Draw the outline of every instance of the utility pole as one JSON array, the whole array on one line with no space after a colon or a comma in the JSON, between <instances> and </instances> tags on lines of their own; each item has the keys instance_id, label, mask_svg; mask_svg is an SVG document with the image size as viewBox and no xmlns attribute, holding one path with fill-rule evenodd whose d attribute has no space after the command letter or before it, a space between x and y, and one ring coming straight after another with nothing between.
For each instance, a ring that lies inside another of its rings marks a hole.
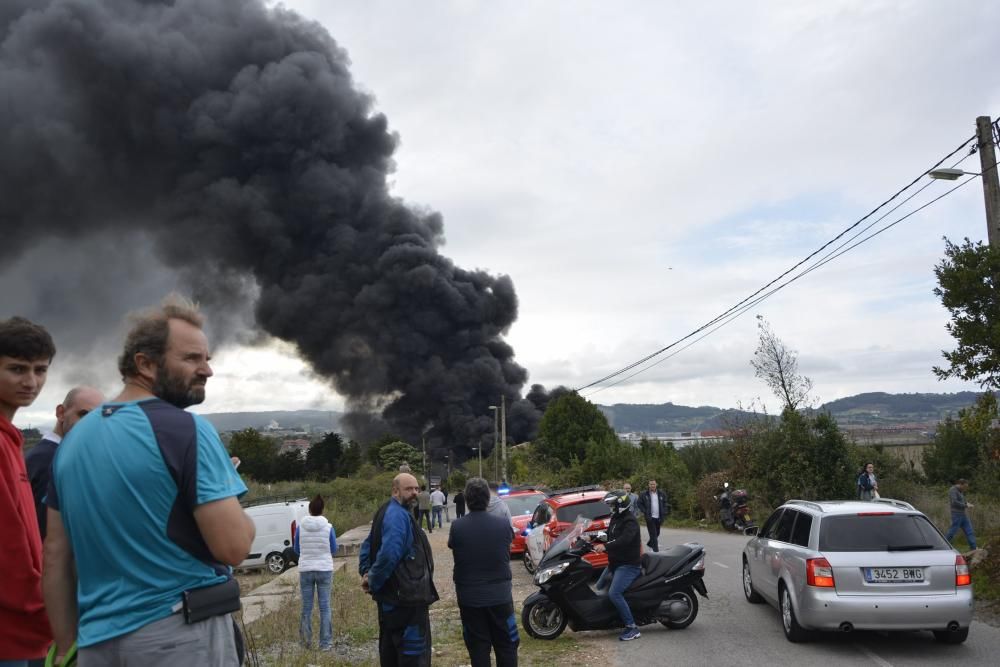
<instances>
[{"instance_id":1,"label":"utility pole","mask_svg":"<svg viewBox=\"0 0 1000 667\"><path fill-rule=\"evenodd\" d=\"M497 468L499 459L497 457L498 433L498 421L500 413L498 406L492 405L488 407L494 413L494 446L491 452L491 455L494 459L494 469L495 467L494 477L498 476Z\"/></svg>"},{"instance_id":2,"label":"utility pole","mask_svg":"<svg viewBox=\"0 0 1000 667\"><path fill-rule=\"evenodd\" d=\"M505 400L505 396L501 394L501 448L503 461L502 466L503 476L501 480L509 484L508 473L506 447L506 421Z\"/></svg>"},{"instance_id":3,"label":"utility pole","mask_svg":"<svg viewBox=\"0 0 1000 667\"><path fill-rule=\"evenodd\" d=\"M425 480L429 481L429 477L427 468L426 463L426 441L425 436L422 436L422 469Z\"/></svg>"},{"instance_id":4,"label":"utility pole","mask_svg":"<svg viewBox=\"0 0 1000 667\"><path fill-rule=\"evenodd\" d=\"M995 154L993 125L990 116L981 116L976 119L979 154L981 163L981 176L983 184L989 244L994 247L1000 247L1000 180L998 180L996 153Z\"/></svg>"}]
</instances>

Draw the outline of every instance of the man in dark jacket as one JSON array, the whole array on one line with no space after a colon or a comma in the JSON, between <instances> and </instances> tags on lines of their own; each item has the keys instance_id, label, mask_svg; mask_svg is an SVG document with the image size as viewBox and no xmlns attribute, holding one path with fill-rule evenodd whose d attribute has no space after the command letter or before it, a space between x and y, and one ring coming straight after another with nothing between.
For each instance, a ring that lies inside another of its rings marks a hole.
<instances>
[{"instance_id":1,"label":"man in dark jacket","mask_svg":"<svg viewBox=\"0 0 1000 667\"><path fill-rule=\"evenodd\" d=\"M56 405L56 424L52 431L46 434L41 441L26 454L25 463L33 494L41 537L44 542L46 532L47 508L44 501L48 491L51 466L60 442L80 419L104 402L104 396L100 391L88 386L79 386L70 390L62 404Z\"/></svg>"},{"instance_id":2,"label":"man in dark jacket","mask_svg":"<svg viewBox=\"0 0 1000 667\"><path fill-rule=\"evenodd\" d=\"M438 598L433 585L433 560L426 537L416 524L408 508L416 501L420 485L412 474L401 473L392 480L392 498L376 513L369 535L363 543L359 556L359 572L362 576L362 589L373 596L378 607L380 664L384 667L392 666L428 667L431 663L431 643L429 605Z\"/></svg>"},{"instance_id":3,"label":"man in dark jacket","mask_svg":"<svg viewBox=\"0 0 1000 667\"><path fill-rule=\"evenodd\" d=\"M448 543L454 554L454 570L453 575L466 644L473 667L489 667L491 648L495 655L497 667L516 667L519 639L512 597L512 584L509 553L512 535L508 521L486 511L491 495L487 482L478 476L468 480L464 491L470 513L456 520L451 527Z\"/></svg>"},{"instance_id":4,"label":"man in dark jacket","mask_svg":"<svg viewBox=\"0 0 1000 667\"><path fill-rule=\"evenodd\" d=\"M638 510L645 516L647 529L649 533L649 540L647 544L653 552L658 552L658 541L661 525L669 513L670 507L665 494L662 490L658 490L656 480L649 480L648 489L639 494L638 503Z\"/></svg>"},{"instance_id":5,"label":"man in dark jacket","mask_svg":"<svg viewBox=\"0 0 1000 667\"><path fill-rule=\"evenodd\" d=\"M625 491L616 490L608 493L603 500L612 508L611 519L607 533L608 537L606 543L594 545L597 552L607 552L609 565L598 581L598 588L603 588L610 577L610 588L608 596L617 609L626 630L618 637L622 641L630 641L641 636L624 595L631 583L641 574L640 561L641 555L640 548L641 536L638 522L630 509L630 497Z\"/></svg>"},{"instance_id":6,"label":"man in dark jacket","mask_svg":"<svg viewBox=\"0 0 1000 667\"><path fill-rule=\"evenodd\" d=\"M949 502L951 513L952 523L946 535L946 539L950 542L961 527L965 534L971 550L977 549L977 544L971 523L966 513L966 509L974 506L966 500L964 495L968 488L968 481L960 477L949 490Z\"/></svg>"}]
</instances>

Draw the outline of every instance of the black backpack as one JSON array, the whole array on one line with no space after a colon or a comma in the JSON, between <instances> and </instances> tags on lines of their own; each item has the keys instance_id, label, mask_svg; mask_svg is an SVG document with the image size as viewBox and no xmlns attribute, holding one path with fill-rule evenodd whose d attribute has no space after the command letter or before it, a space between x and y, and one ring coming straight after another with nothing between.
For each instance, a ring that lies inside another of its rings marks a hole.
<instances>
[{"instance_id":1,"label":"black backpack","mask_svg":"<svg viewBox=\"0 0 1000 667\"><path fill-rule=\"evenodd\" d=\"M430 605L439 599L433 580L433 562L432 551L426 536L414 519L412 513L407 511L414 543L414 556L411 560L406 554L399 563L380 591L372 593L374 598L381 601L402 606ZM374 516L371 531L371 558L373 563L382 544L382 526L385 514L392 499L381 506Z\"/></svg>"}]
</instances>

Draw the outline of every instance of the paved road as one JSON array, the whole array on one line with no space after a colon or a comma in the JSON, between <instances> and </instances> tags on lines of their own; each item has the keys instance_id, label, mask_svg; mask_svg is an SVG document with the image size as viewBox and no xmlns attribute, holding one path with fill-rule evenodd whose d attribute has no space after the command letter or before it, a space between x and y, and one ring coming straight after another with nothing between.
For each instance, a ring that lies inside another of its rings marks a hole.
<instances>
[{"instance_id":1,"label":"paved road","mask_svg":"<svg viewBox=\"0 0 1000 667\"><path fill-rule=\"evenodd\" d=\"M674 544L692 541L702 543L707 548L706 579L710 600L702 599L698 618L686 630L672 631L658 625L643 627L641 639L627 643L617 642L617 632L589 632L576 635L588 643L613 644L613 664L632 667L663 664L693 666L738 664L816 666L823 667L873 665L880 667L900 667L912 665L959 666L1000 665L1000 629L974 620L968 641L958 646L939 645L929 632L826 634L811 643L793 644L784 639L778 611L766 604L752 605L746 602L742 591L740 563L741 553L747 537L699 531L663 530L659 544Z\"/></svg>"}]
</instances>

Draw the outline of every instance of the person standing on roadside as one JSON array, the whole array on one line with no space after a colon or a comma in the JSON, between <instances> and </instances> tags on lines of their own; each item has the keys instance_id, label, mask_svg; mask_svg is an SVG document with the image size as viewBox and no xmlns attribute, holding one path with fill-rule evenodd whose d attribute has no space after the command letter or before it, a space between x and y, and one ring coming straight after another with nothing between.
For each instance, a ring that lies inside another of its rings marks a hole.
<instances>
[{"instance_id":1,"label":"person standing on roadside","mask_svg":"<svg viewBox=\"0 0 1000 667\"><path fill-rule=\"evenodd\" d=\"M117 364L125 385L118 396L82 418L61 443L56 454L47 499L48 512L43 581L45 600L60 659L76 640L80 665L140 664L146 667L205 664L215 667L235 667L240 661L241 639L230 614L240 608L239 586L230 569L247 558L256 530L237 499L248 491L212 424L184 408L204 402L207 380L213 375L202 316L196 305L177 295L169 295L160 306L134 316Z\"/></svg>"},{"instance_id":2,"label":"person standing on roadside","mask_svg":"<svg viewBox=\"0 0 1000 667\"><path fill-rule=\"evenodd\" d=\"M638 506L638 494L633 493L631 484L625 481L623 489L629 497L629 509L637 519Z\"/></svg>"},{"instance_id":3,"label":"person standing on roadside","mask_svg":"<svg viewBox=\"0 0 1000 667\"><path fill-rule=\"evenodd\" d=\"M517 667L519 638L512 596L512 579L509 553L512 536L508 521L486 511L490 498L490 488L483 478L473 477L467 481L464 493L470 513L454 522L449 535L448 546L453 551L454 565L453 576L463 628L463 635L473 667L489 667L491 650L495 654L497 667Z\"/></svg>"},{"instance_id":4,"label":"person standing on roadside","mask_svg":"<svg viewBox=\"0 0 1000 667\"><path fill-rule=\"evenodd\" d=\"M363 543L359 555L359 573L362 577L362 590L372 595L377 604L379 628L379 654L381 667L428 667L431 663L431 632L428 606L439 599L433 580L433 557L427 537L417 524L408 508L415 504L420 487L413 475L402 473L393 478L391 498L375 513L369 534Z\"/></svg>"},{"instance_id":5,"label":"person standing on roadside","mask_svg":"<svg viewBox=\"0 0 1000 667\"><path fill-rule=\"evenodd\" d=\"M435 488L430 496L432 511L431 523L432 525L436 523L438 528L443 528L442 517L443 508L446 501L446 497L440 489Z\"/></svg>"},{"instance_id":6,"label":"person standing on roadside","mask_svg":"<svg viewBox=\"0 0 1000 667\"><path fill-rule=\"evenodd\" d=\"M43 549L32 494L23 454L23 434L12 422L17 410L31 406L45 385L48 370L56 351L52 338L44 328L20 316L0 321L0 535L6 568L0 591L0 664L9 667L25 667L29 661L44 656L53 638L43 601L42 585Z\"/></svg>"},{"instance_id":7,"label":"person standing on roadside","mask_svg":"<svg viewBox=\"0 0 1000 667\"><path fill-rule=\"evenodd\" d=\"M658 552L658 540L662 523L669 513L670 509L666 495L662 490L658 490L656 480L649 480L648 489L639 494L638 501L638 509L645 517L649 538L647 544L653 552Z\"/></svg>"},{"instance_id":8,"label":"person standing on roadside","mask_svg":"<svg viewBox=\"0 0 1000 667\"><path fill-rule=\"evenodd\" d=\"M298 567L302 600L302 610L300 622L300 638L306 650L311 647L312 635L312 615L314 591L317 599L320 615L320 630L319 647L321 651L332 651L333 645L331 611L331 590L333 570L333 555L337 551L336 532L323 513L325 505L323 498L318 494L309 502L309 515L303 518L296 528L294 540L294 550L299 556Z\"/></svg>"},{"instance_id":9,"label":"person standing on roadside","mask_svg":"<svg viewBox=\"0 0 1000 667\"><path fill-rule=\"evenodd\" d=\"M453 501L455 505L456 519L465 516L466 512L466 503L463 489L459 489L454 496Z\"/></svg>"},{"instance_id":10,"label":"person standing on roadside","mask_svg":"<svg viewBox=\"0 0 1000 667\"><path fill-rule=\"evenodd\" d=\"M498 495L498 486L496 482L489 482L488 487L490 491L490 497L488 506L486 511L495 516L502 517L507 521L513 535L515 531L509 507L505 501Z\"/></svg>"},{"instance_id":11,"label":"person standing on roadside","mask_svg":"<svg viewBox=\"0 0 1000 667\"><path fill-rule=\"evenodd\" d=\"M81 386L70 390L63 402L56 407L56 424L53 430L45 435L25 456L25 463L32 489L41 537L44 542L46 532L46 523L47 509L44 502L48 489L51 465L59 444L77 422L103 402L105 398L100 391L88 386Z\"/></svg>"},{"instance_id":12,"label":"person standing on roadside","mask_svg":"<svg viewBox=\"0 0 1000 667\"><path fill-rule=\"evenodd\" d=\"M431 516L432 503L430 494L428 493L426 485L421 485L419 493L417 497L418 515L418 526L426 522L428 534L433 532L433 526Z\"/></svg>"},{"instance_id":13,"label":"person standing on roadside","mask_svg":"<svg viewBox=\"0 0 1000 667\"><path fill-rule=\"evenodd\" d=\"M864 469L859 475L857 483L860 501L870 501L880 497L878 491L878 483L874 471L873 463L867 463Z\"/></svg>"},{"instance_id":14,"label":"person standing on roadside","mask_svg":"<svg viewBox=\"0 0 1000 667\"><path fill-rule=\"evenodd\" d=\"M977 544L971 523L965 511L974 505L966 501L965 494L968 489L968 481L962 478L958 478L949 490L949 500L952 522L945 538L950 542L961 527L972 550L977 550Z\"/></svg>"}]
</instances>

